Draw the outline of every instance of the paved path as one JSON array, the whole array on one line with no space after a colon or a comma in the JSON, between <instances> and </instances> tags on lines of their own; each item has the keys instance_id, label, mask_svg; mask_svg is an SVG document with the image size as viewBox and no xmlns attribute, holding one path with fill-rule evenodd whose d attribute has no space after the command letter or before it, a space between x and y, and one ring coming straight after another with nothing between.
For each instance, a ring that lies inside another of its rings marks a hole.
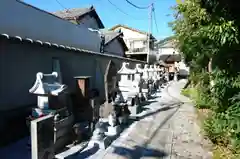
<instances>
[{"instance_id":1,"label":"paved path","mask_svg":"<svg viewBox=\"0 0 240 159\"><path fill-rule=\"evenodd\" d=\"M170 159L211 159L211 153L203 146L205 143L200 134L199 129L195 123L195 115L193 106L188 98L180 95L180 90L185 84L184 80L179 82L173 82L160 93L156 95L155 99L150 100L151 104L145 106L146 110L139 115L140 119L132 124L129 128L125 130L117 140L112 143L112 145L105 150L100 150L94 147L90 149L85 150L73 158L105 159L155 159L159 158Z\"/></svg>"}]
</instances>

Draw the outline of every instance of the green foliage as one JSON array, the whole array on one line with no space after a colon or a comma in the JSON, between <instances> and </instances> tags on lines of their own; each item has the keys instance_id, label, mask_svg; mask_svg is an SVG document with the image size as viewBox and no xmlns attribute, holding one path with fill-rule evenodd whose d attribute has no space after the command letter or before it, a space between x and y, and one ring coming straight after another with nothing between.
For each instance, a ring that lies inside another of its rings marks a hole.
<instances>
[{"instance_id":1,"label":"green foliage","mask_svg":"<svg viewBox=\"0 0 240 159\"><path fill-rule=\"evenodd\" d=\"M226 145L229 145L229 148L233 151L239 153L240 145L240 111L239 106L240 102L236 102L239 104L229 107L225 112L219 113L214 112L209 118L205 121L204 126L205 131L211 140L215 143Z\"/></svg>"},{"instance_id":2,"label":"green foliage","mask_svg":"<svg viewBox=\"0 0 240 159\"><path fill-rule=\"evenodd\" d=\"M240 18L239 14L236 14L238 10L234 5L232 0L228 1L220 0L185 0L178 3L178 5L173 8L175 11L175 21L170 24L175 34L174 37L177 42L178 47L190 69L190 75L189 79L194 89L190 90L186 90L182 93L188 94L195 102L197 108L208 108L214 111L205 122L204 128L208 136L213 142L227 146L235 153L239 153L240 149L240 78L239 74L240 70L240 52L239 54L240 47L239 42L240 38L239 34L240 22Z\"/></svg>"}]
</instances>

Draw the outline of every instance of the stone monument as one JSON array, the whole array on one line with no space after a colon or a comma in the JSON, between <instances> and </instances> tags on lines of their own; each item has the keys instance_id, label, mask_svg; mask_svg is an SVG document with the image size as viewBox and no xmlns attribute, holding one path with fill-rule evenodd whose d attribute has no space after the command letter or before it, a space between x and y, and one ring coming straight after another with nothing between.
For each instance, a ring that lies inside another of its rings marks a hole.
<instances>
[{"instance_id":1,"label":"stone monument","mask_svg":"<svg viewBox=\"0 0 240 159\"><path fill-rule=\"evenodd\" d=\"M115 65L114 62L113 63L111 59L108 64L104 75L104 79L105 95L105 103L100 108L100 117L102 117L107 118L110 112L111 113L113 110L112 101L114 97L115 93L117 89L116 90L117 82L117 70Z\"/></svg>"},{"instance_id":2,"label":"stone monument","mask_svg":"<svg viewBox=\"0 0 240 159\"><path fill-rule=\"evenodd\" d=\"M144 81L142 77L143 73L143 69L141 68L141 64L136 64L135 71L136 69L136 72L134 76L134 80L135 84L137 87L138 91L138 95L141 100L143 96L142 92L142 88Z\"/></svg>"},{"instance_id":3,"label":"stone monument","mask_svg":"<svg viewBox=\"0 0 240 159\"><path fill-rule=\"evenodd\" d=\"M36 74L36 80L34 85L33 86L29 91L30 93L38 95L38 106L37 108L33 108L32 113L33 119L37 119L40 117L50 114L54 115L53 127L54 135L53 139L54 143L54 150L57 151L65 147L71 139L70 135L73 123L73 116L68 109L67 103L63 102L58 98L61 96L65 96L66 94L67 86L59 82L58 75L55 71L51 74L44 74L40 72Z\"/></svg>"},{"instance_id":4,"label":"stone monument","mask_svg":"<svg viewBox=\"0 0 240 159\"><path fill-rule=\"evenodd\" d=\"M147 64L145 64L143 70L143 76L142 77L144 81L143 84L142 92L145 100L148 100L149 92L149 65Z\"/></svg>"},{"instance_id":5,"label":"stone monument","mask_svg":"<svg viewBox=\"0 0 240 159\"><path fill-rule=\"evenodd\" d=\"M54 116L50 114L45 116L31 121L31 153L32 159L53 159L54 157L54 125L53 127L54 120Z\"/></svg>"},{"instance_id":6,"label":"stone monument","mask_svg":"<svg viewBox=\"0 0 240 159\"><path fill-rule=\"evenodd\" d=\"M104 134L107 132L106 125L102 120L101 122L101 118L95 126L95 130L93 131L93 135L88 144L89 147L93 147L96 144L98 144L100 149L106 149L111 143L111 139Z\"/></svg>"},{"instance_id":7,"label":"stone monument","mask_svg":"<svg viewBox=\"0 0 240 159\"><path fill-rule=\"evenodd\" d=\"M108 131L106 133L107 136L115 137L117 135L121 132L121 129L119 124L120 124L118 119L117 116L116 112L115 111L113 112L110 114L109 113L108 121L109 125L108 127Z\"/></svg>"}]
</instances>

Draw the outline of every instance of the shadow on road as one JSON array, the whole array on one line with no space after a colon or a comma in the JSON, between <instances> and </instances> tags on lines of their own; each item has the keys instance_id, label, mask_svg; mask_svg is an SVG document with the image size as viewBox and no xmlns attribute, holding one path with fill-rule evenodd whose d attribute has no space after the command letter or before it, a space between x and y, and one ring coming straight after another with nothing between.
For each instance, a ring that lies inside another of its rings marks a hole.
<instances>
[{"instance_id":1,"label":"shadow on road","mask_svg":"<svg viewBox=\"0 0 240 159\"><path fill-rule=\"evenodd\" d=\"M141 159L143 157L158 157L156 158L164 157L168 155L166 152L155 149L147 148L139 146L134 146L134 148L132 149L121 147L116 147L118 146L114 147L114 149L113 153L114 153L121 156L125 157L129 159Z\"/></svg>"},{"instance_id":2,"label":"shadow on road","mask_svg":"<svg viewBox=\"0 0 240 159\"><path fill-rule=\"evenodd\" d=\"M156 111L148 113L144 115L137 118L139 120L146 118L146 117L154 115L160 112L165 111L178 107L183 103L180 102L176 102L178 103L174 103L163 105L163 107L156 110Z\"/></svg>"},{"instance_id":3,"label":"shadow on road","mask_svg":"<svg viewBox=\"0 0 240 159\"><path fill-rule=\"evenodd\" d=\"M113 146L114 148L114 149L113 153L118 154L118 155L132 159L139 159L142 157L158 157L158 158L167 156L168 154L165 152L160 150L154 149L149 149L148 146L149 144L156 135L157 133L161 128L161 127L165 125L168 120L172 118L172 117L178 110L183 103L181 102L176 102L178 103L166 104L166 106L159 109L157 111L151 112L140 117L134 120L133 118L132 122L140 120L153 115L162 111L166 111L174 108L178 108L177 109L164 119L158 127L153 133L149 139L143 143L144 144L134 146L134 148L133 149L129 149L129 148ZM129 125L131 125L130 123Z\"/></svg>"},{"instance_id":4,"label":"shadow on road","mask_svg":"<svg viewBox=\"0 0 240 159\"><path fill-rule=\"evenodd\" d=\"M80 159L84 159L89 157L95 154L99 149L99 145L97 144L96 143L93 147L85 151L83 151L79 153L77 153L77 154L70 157L67 158L69 159L75 159L79 158Z\"/></svg>"},{"instance_id":5,"label":"shadow on road","mask_svg":"<svg viewBox=\"0 0 240 159\"><path fill-rule=\"evenodd\" d=\"M143 107L149 105L158 101L154 100L152 101L144 101L141 105L140 103L141 107Z\"/></svg>"}]
</instances>

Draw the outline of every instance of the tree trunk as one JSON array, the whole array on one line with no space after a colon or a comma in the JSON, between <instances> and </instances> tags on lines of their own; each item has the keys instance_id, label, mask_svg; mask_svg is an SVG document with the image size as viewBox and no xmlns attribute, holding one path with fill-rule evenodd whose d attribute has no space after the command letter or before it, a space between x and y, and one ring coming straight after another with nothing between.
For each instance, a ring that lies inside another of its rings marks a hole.
<instances>
[{"instance_id":1,"label":"tree trunk","mask_svg":"<svg viewBox=\"0 0 240 159\"><path fill-rule=\"evenodd\" d=\"M211 76L212 70L212 58L210 58L208 63L208 67L209 77L210 75L209 80L210 88L212 89L214 85L214 81Z\"/></svg>"},{"instance_id":2,"label":"tree trunk","mask_svg":"<svg viewBox=\"0 0 240 159\"><path fill-rule=\"evenodd\" d=\"M212 58L210 58L208 64L208 72L211 73L212 73Z\"/></svg>"}]
</instances>

